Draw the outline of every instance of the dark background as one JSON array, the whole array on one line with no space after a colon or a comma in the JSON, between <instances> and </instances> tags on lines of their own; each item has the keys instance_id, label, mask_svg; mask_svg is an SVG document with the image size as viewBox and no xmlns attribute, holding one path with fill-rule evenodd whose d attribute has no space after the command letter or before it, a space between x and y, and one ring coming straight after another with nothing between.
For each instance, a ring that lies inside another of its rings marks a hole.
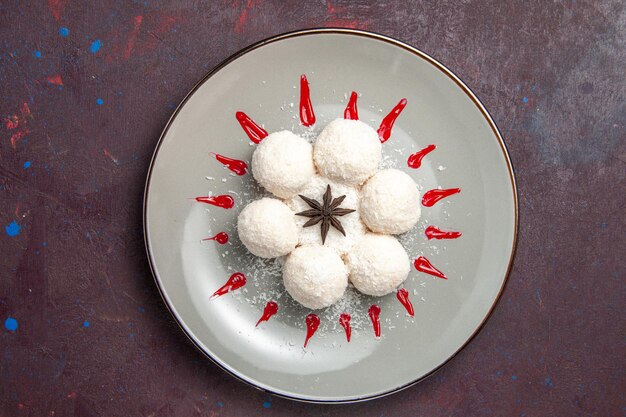
<instances>
[{"instance_id":1,"label":"dark background","mask_svg":"<svg viewBox=\"0 0 626 417\"><path fill-rule=\"evenodd\" d=\"M488 416L624 416L625 371L624 316L626 112L626 11L623 1L536 1L532 2L442 1L427 3L382 0L378 2L156 1L2 0L0 8L0 416L340 416ZM147 265L142 236L142 192L150 158L160 133L177 103L207 71L234 52L262 38L298 28L336 26L366 29L404 40L440 60L471 87L490 111L503 134L516 170L520 201L519 247L509 282L495 313L475 340L439 372L421 384L381 400L350 406L306 405L269 396L228 376L193 348L171 318L157 292Z\"/></svg>"}]
</instances>

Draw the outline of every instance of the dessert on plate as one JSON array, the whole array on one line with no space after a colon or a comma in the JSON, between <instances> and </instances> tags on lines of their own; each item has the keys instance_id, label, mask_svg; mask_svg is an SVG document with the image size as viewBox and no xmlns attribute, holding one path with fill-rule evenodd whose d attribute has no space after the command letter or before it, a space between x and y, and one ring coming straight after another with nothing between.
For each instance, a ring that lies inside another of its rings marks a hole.
<instances>
[{"instance_id":1,"label":"dessert on plate","mask_svg":"<svg viewBox=\"0 0 626 417\"><path fill-rule=\"evenodd\" d=\"M405 249L394 236L408 231L415 226L420 216L420 195L416 184L410 176L396 169L378 170L383 152L378 132L360 120L336 119L325 127L312 145L303 138L289 131L282 131L270 134L262 140L253 153L251 168L255 180L275 197L256 200L247 205L240 213L237 227L240 239L252 254L265 258L285 257L283 267L283 281L285 288L292 298L307 308L318 309L328 307L342 298L349 282L360 292L374 296L383 296L396 290L406 279L410 270L410 261Z\"/></svg>"}]
</instances>

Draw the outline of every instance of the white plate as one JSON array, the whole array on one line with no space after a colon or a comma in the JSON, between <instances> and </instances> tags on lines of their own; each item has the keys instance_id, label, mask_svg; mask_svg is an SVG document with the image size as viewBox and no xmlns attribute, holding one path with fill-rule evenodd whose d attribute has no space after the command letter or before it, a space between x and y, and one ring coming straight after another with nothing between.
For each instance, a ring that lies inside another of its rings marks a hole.
<instances>
[{"instance_id":1,"label":"white plate","mask_svg":"<svg viewBox=\"0 0 626 417\"><path fill-rule=\"evenodd\" d=\"M145 198L145 238L151 266L162 296L186 335L218 365L242 380L273 393L298 400L326 402L349 402L379 397L411 385L438 369L467 343L487 319L502 292L513 257L517 227L517 202L514 175L502 138L486 110L468 88L446 68L422 52L393 39L355 30L321 29L291 33L260 42L236 54L207 75L181 103L160 138L148 176ZM342 116L351 90L359 92L359 119L377 128L382 119L403 97L409 102L394 125L391 138L384 145L384 165L402 169L414 178L423 192L436 188L461 188L461 192L422 210L422 217L415 229L400 239L412 259L423 255L448 276L447 281L412 269L406 285L415 309L415 317L411 319L393 294L381 298L355 297L353 301L318 313L323 323L305 350L302 346L305 334L304 317L311 312L292 301L282 288L279 263L251 256L236 238L236 218L243 205L262 194L251 175L235 176L211 156L210 152L249 161L254 148L234 116L242 110L270 132L287 129L311 138L331 120ZM298 114L300 74L307 74L317 122L311 129L301 126ZM209 302L209 297L235 272L246 274L246 286ZM231 194L236 206L228 210L196 202L194 196ZM428 225L463 232L458 240L427 240L423 232ZM366 310L374 301L381 306L382 337L375 340ZM433 143L437 148L426 156L419 170L407 167L408 156ZM350 309L354 328L350 344L338 322L339 313ZM255 328L267 300L277 300L279 313ZM202 239L225 230L231 239L224 245Z\"/></svg>"}]
</instances>

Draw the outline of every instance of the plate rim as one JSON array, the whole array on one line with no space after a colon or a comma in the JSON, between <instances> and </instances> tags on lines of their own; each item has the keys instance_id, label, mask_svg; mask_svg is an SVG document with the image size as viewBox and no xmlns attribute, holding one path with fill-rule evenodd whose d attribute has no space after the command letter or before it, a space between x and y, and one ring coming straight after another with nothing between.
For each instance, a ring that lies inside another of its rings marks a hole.
<instances>
[{"instance_id":1,"label":"plate rim","mask_svg":"<svg viewBox=\"0 0 626 417\"><path fill-rule=\"evenodd\" d=\"M325 404L345 404L362 402L384 397L402 391L419 383L433 375L460 353L481 331L499 303L510 277L512 266L517 252L519 228L519 205L517 185L512 161L502 135L491 115L475 94L461 79L445 66L431 56L407 43L376 32L347 28L330 27L302 29L286 32L266 38L251 44L230 55L214 67L195 84L179 103L162 130L149 163L144 189L142 215L144 244L152 276L162 300L178 326L191 343L205 356L226 373L254 388L279 397L306 403ZM380 41L402 48L433 65L456 84L471 99L488 123L499 144L505 160L513 194L514 216L513 240L507 268L501 286L489 310L479 325L464 343L440 364L424 375L410 382L377 394L335 400L311 398L304 396L290 395L257 385L252 379L231 369L203 349L199 342L184 328L182 318L178 317L165 294L156 271L148 237L147 206L149 190L155 161L161 146L173 122L186 103L203 84L219 71L240 57L265 45L287 39L318 34L338 34L363 37Z\"/></svg>"}]
</instances>

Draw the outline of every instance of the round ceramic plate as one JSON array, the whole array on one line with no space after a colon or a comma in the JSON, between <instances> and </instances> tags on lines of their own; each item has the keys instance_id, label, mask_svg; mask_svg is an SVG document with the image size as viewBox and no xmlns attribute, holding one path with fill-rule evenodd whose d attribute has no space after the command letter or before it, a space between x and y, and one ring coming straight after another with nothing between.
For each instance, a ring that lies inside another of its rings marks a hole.
<instances>
[{"instance_id":1,"label":"round ceramic plate","mask_svg":"<svg viewBox=\"0 0 626 417\"><path fill-rule=\"evenodd\" d=\"M260 42L236 54L212 71L191 91L174 113L159 141L148 176L145 198L145 237L151 266L162 296L186 335L208 356L229 373L263 390L294 399L319 402L348 402L374 398L400 390L428 376L456 354L484 324L503 290L514 252L517 223L516 189L512 168L502 139L490 116L468 87L437 61L410 46L384 36L352 30L328 29L293 32ZM411 259L427 259L446 279L413 268L404 286L416 312L412 318L394 293L379 298L362 296L351 289L337 305L317 312L321 325L304 349L307 309L294 302L281 285L281 262L253 257L239 241L236 230L237 215L246 204L264 194L251 175L237 172L241 165L218 156L249 162L255 145L242 128L243 113L268 132L289 129L312 141L329 121L343 116L352 91L358 92L358 118L376 128L403 98L407 104L397 117L389 139L383 145L383 167L399 168L413 177L423 194L432 189L461 189L422 211L422 218L413 230L399 237ZM302 74L307 76L316 123L308 128L302 124L299 109ZM236 272L246 276L246 284L219 297L210 298ZM376 339L367 309L373 304L380 305L381 336ZM453 239L426 238L428 226L462 235ZM343 312L352 315L352 337L349 343L338 318ZM277 303L279 312L256 326L269 300ZM427 148L419 168L409 167L409 156ZM218 196L232 196L234 208L220 208Z\"/></svg>"}]
</instances>

